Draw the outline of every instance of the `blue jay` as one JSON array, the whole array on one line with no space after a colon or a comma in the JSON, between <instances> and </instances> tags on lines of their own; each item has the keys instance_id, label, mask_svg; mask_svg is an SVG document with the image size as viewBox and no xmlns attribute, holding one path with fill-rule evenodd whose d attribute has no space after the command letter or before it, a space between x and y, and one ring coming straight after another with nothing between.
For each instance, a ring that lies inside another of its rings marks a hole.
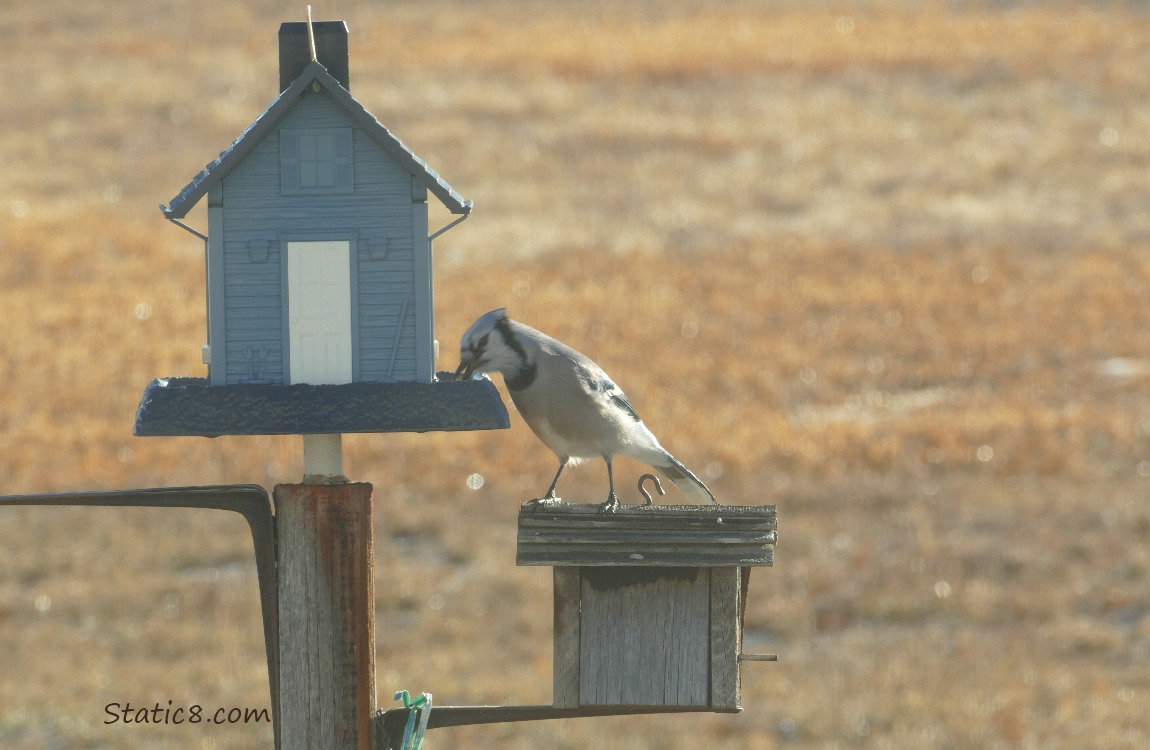
<instances>
[{"instance_id":1,"label":"blue jay","mask_svg":"<svg viewBox=\"0 0 1150 750\"><path fill-rule=\"evenodd\" d=\"M565 467L587 458L602 457L607 464L610 495L601 506L601 512L613 512L620 504L613 485L612 459L618 455L630 456L660 471L694 503L718 503L705 484L661 446L622 391L603 370L589 358L541 332L509 318L504 307L481 315L464 334L461 341L461 361L455 376L464 379L476 373L501 372L514 405L533 432L559 458L559 467L545 495L530 503L543 506L563 503L556 495L556 486Z\"/></svg>"}]
</instances>

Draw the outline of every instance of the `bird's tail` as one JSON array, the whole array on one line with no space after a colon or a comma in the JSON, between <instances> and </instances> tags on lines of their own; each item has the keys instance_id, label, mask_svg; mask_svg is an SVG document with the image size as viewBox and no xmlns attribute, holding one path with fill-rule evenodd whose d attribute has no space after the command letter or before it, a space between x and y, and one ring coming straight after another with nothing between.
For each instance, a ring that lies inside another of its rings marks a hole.
<instances>
[{"instance_id":1,"label":"bird's tail","mask_svg":"<svg viewBox=\"0 0 1150 750\"><path fill-rule=\"evenodd\" d=\"M696 504L717 503L716 498L701 480L680 462L668 453L664 452L660 461L650 464L661 473L686 495L691 502Z\"/></svg>"}]
</instances>

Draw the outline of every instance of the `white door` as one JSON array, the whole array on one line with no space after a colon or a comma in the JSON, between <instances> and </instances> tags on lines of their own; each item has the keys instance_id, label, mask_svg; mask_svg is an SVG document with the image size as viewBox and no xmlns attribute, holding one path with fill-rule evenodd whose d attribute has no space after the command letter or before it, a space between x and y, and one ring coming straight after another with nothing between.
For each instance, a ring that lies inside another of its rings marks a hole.
<instances>
[{"instance_id":1,"label":"white door","mask_svg":"<svg viewBox=\"0 0 1150 750\"><path fill-rule=\"evenodd\" d=\"M339 384L352 382L350 245L348 241L325 241L321 242L288 242L288 303L290 356L289 354L290 383Z\"/></svg>"}]
</instances>

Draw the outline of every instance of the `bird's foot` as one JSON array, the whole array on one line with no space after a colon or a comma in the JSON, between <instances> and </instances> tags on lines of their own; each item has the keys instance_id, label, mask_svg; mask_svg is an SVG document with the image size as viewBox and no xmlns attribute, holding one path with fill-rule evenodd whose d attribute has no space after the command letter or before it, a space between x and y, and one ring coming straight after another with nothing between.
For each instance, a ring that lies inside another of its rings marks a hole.
<instances>
[{"instance_id":1,"label":"bird's foot","mask_svg":"<svg viewBox=\"0 0 1150 750\"><path fill-rule=\"evenodd\" d=\"M599 513L614 514L620 505L620 502L616 494L612 492L607 499L599 506Z\"/></svg>"},{"instance_id":2,"label":"bird's foot","mask_svg":"<svg viewBox=\"0 0 1150 750\"><path fill-rule=\"evenodd\" d=\"M530 500L522 503L521 507L530 510L536 510L561 506L566 504L564 500L554 495L548 495L543 497Z\"/></svg>"}]
</instances>

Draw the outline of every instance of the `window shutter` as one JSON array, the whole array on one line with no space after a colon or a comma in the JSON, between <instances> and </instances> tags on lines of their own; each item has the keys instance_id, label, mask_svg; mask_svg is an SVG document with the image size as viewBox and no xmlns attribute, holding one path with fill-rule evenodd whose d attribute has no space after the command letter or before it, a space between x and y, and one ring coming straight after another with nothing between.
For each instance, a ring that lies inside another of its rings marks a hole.
<instances>
[{"instance_id":1,"label":"window shutter","mask_svg":"<svg viewBox=\"0 0 1150 750\"><path fill-rule=\"evenodd\" d=\"M287 194L298 192L300 188L299 179L299 135L288 131L280 131L281 143L281 193Z\"/></svg>"},{"instance_id":2,"label":"window shutter","mask_svg":"<svg viewBox=\"0 0 1150 750\"><path fill-rule=\"evenodd\" d=\"M354 133L350 128L335 133L334 161L335 171L334 189L336 192L349 193L354 192L353 177L352 139Z\"/></svg>"}]
</instances>

